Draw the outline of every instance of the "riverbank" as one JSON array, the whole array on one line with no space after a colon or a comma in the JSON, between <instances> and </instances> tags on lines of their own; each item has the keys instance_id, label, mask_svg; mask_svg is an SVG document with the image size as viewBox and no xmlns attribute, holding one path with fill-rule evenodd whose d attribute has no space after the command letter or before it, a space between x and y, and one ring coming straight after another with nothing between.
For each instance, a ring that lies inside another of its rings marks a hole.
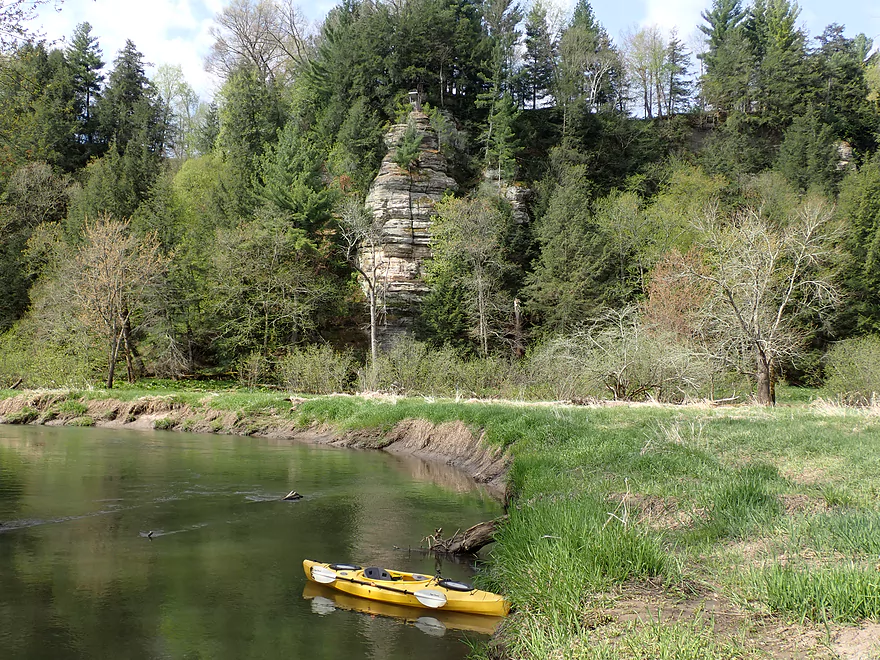
<instances>
[{"instance_id":1,"label":"riverbank","mask_svg":"<svg viewBox=\"0 0 880 660\"><path fill-rule=\"evenodd\" d=\"M822 404L797 404L768 409L756 407L595 406L583 407L347 397L288 400L281 394L179 392L160 396L129 392L111 402L104 393L31 393L0 399L0 416L9 421L132 426L246 434L309 434L320 441L433 455L464 468L469 458L475 474L491 484L505 480L511 497L510 519L493 549L480 585L508 594L517 609L483 656L495 658L796 658L875 658L880 651L880 513L880 417L875 410L854 410Z\"/></svg>"}]
</instances>

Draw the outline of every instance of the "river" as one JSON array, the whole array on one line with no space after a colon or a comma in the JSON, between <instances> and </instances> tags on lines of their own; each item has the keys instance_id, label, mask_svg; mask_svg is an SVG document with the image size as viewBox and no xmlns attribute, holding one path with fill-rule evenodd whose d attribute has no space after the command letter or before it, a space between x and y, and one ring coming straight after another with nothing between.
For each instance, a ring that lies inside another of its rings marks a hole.
<instances>
[{"instance_id":1,"label":"river","mask_svg":"<svg viewBox=\"0 0 880 660\"><path fill-rule=\"evenodd\" d=\"M190 659L345 658L449 660L468 656L467 640L484 641L486 630L416 610L402 618L360 611L359 602L337 602L331 593L306 591L303 558L384 566L468 580L470 568L406 550L439 526L446 534L499 514L499 503L462 474L447 467L407 457L256 438L174 433L0 425L0 657L7 659ZM305 496L295 503L278 500L293 489Z\"/></svg>"}]
</instances>

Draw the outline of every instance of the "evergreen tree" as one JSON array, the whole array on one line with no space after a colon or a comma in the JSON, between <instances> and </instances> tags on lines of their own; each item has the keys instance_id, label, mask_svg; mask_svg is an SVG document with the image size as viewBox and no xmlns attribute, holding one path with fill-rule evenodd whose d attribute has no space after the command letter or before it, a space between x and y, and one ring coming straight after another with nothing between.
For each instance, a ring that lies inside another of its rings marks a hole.
<instances>
[{"instance_id":1,"label":"evergreen tree","mask_svg":"<svg viewBox=\"0 0 880 660\"><path fill-rule=\"evenodd\" d=\"M101 133L107 143L114 142L120 151L125 151L131 141L159 155L163 153L166 128L162 120L164 115L152 84L145 74L143 56L128 39L116 59L113 70L108 77L108 83L97 107Z\"/></svg>"},{"instance_id":2,"label":"evergreen tree","mask_svg":"<svg viewBox=\"0 0 880 660\"><path fill-rule=\"evenodd\" d=\"M754 58L742 25L747 15L739 0L713 0L711 9L700 13L706 24L697 27L706 37L707 51L701 55L706 67L701 80L701 92L705 101L718 111L729 112L733 110L749 111L749 91Z\"/></svg>"},{"instance_id":3,"label":"evergreen tree","mask_svg":"<svg viewBox=\"0 0 880 660\"><path fill-rule=\"evenodd\" d=\"M666 102L666 115L670 117L678 113L686 111L689 107L692 88L691 82L688 78L690 59L690 54L674 29L666 47L666 57L664 69L664 79Z\"/></svg>"},{"instance_id":4,"label":"evergreen tree","mask_svg":"<svg viewBox=\"0 0 880 660\"><path fill-rule=\"evenodd\" d=\"M77 120L77 139L82 149L82 165L92 156L100 152L107 145L99 143L98 134L98 121L95 111L95 105L100 97L101 87L104 77L101 72L104 66L97 37L92 36L91 31L92 27L87 21L77 25L71 39L71 43L67 51L67 58L73 73L75 100L75 109Z\"/></svg>"},{"instance_id":5,"label":"evergreen tree","mask_svg":"<svg viewBox=\"0 0 880 660\"><path fill-rule=\"evenodd\" d=\"M878 126L878 118L867 99L869 92L865 75L866 64L873 43L862 34L852 39L844 37L843 26L833 24L826 27L822 35L816 38L819 45L810 58L815 79L812 98L813 105L820 112L822 120L832 126L837 136L848 141L861 151L871 150L876 143L875 132Z\"/></svg>"},{"instance_id":6,"label":"evergreen tree","mask_svg":"<svg viewBox=\"0 0 880 660\"><path fill-rule=\"evenodd\" d=\"M550 33L547 17L547 9L542 1L538 0L533 5L526 18L525 32L524 70L527 92L526 102L530 101L533 109L552 94L556 64L556 46Z\"/></svg>"},{"instance_id":7,"label":"evergreen tree","mask_svg":"<svg viewBox=\"0 0 880 660\"><path fill-rule=\"evenodd\" d=\"M836 143L832 128L821 122L815 112L804 116L796 117L785 133L776 163L776 168L793 184L803 192L812 188L830 194L834 192L838 176L837 167L838 160Z\"/></svg>"},{"instance_id":8,"label":"evergreen tree","mask_svg":"<svg viewBox=\"0 0 880 660\"><path fill-rule=\"evenodd\" d=\"M556 97L563 109L563 131L568 130L575 116L595 111L603 107L615 107L618 100L615 82L620 76L621 67L618 55L606 31L596 19L588 0L578 0L571 21L562 34L560 41Z\"/></svg>"}]
</instances>

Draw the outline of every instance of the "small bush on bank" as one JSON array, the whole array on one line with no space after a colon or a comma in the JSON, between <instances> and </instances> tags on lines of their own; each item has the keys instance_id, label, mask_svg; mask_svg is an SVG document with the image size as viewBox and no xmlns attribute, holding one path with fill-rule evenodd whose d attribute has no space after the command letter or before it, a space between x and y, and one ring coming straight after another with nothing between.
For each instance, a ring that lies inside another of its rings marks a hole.
<instances>
[{"instance_id":1,"label":"small bush on bank","mask_svg":"<svg viewBox=\"0 0 880 660\"><path fill-rule=\"evenodd\" d=\"M530 355L527 366L535 397L562 400L611 397L616 400L635 401L649 399L668 402L677 402L705 395L709 391L714 373L711 363L671 336L657 332L643 324L635 307L620 312L612 311L589 326L569 335L552 338L534 349Z\"/></svg>"},{"instance_id":2,"label":"small bush on bank","mask_svg":"<svg viewBox=\"0 0 880 660\"><path fill-rule=\"evenodd\" d=\"M328 343L297 348L278 361L276 370L280 383L291 392L308 393L322 395L349 391L355 367L355 359L349 351L337 352Z\"/></svg>"},{"instance_id":3,"label":"small bush on bank","mask_svg":"<svg viewBox=\"0 0 880 660\"><path fill-rule=\"evenodd\" d=\"M451 397L475 397L516 396L521 389L519 369L517 365L497 357L477 358L462 358L451 348L432 349L426 344L407 338L401 338L388 350L380 354L374 371L369 364L363 368L360 374L360 385L362 390L375 390L414 395L427 395Z\"/></svg>"},{"instance_id":4,"label":"small bush on bank","mask_svg":"<svg viewBox=\"0 0 880 660\"><path fill-rule=\"evenodd\" d=\"M833 346L825 358L827 378L823 392L828 396L838 397L847 405L870 405L876 403L880 389L880 337L873 335L842 341Z\"/></svg>"},{"instance_id":5,"label":"small bush on bank","mask_svg":"<svg viewBox=\"0 0 880 660\"><path fill-rule=\"evenodd\" d=\"M266 357L259 353L254 352L238 361L237 366L239 384L251 390L267 378L270 372L269 363Z\"/></svg>"}]
</instances>

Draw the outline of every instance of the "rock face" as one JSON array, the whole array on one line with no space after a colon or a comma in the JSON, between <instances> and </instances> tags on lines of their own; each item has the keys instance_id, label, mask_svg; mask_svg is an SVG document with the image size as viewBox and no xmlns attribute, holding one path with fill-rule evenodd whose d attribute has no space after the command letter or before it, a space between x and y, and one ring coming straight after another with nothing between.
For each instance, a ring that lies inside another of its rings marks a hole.
<instances>
[{"instance_id":1,"label":"rock face","mask_svg":"<svg viewBox=\"0 0 880 660\"><path fill-rule=\"evenodd\" d=\"M366 204L382 227L381 244L377 255L382 281L380 286L379 309L382 314L378 331L379 344L387 347L398 337L408 332L414 317L413 310L428 291L423 278L423 264L431 257L430 232L435 206L447 190L456 190L456 183L447 173L447 163L439 148L438 138L426 114L414 110L409 117L422 137L418 159L408 170L397 165L393 160L397 145L407 129L407 124L395 124L386 136L388 151L366 198ZM367 263L370 256L362 252L361 261Z\"/></svg>"}]
</instances>

